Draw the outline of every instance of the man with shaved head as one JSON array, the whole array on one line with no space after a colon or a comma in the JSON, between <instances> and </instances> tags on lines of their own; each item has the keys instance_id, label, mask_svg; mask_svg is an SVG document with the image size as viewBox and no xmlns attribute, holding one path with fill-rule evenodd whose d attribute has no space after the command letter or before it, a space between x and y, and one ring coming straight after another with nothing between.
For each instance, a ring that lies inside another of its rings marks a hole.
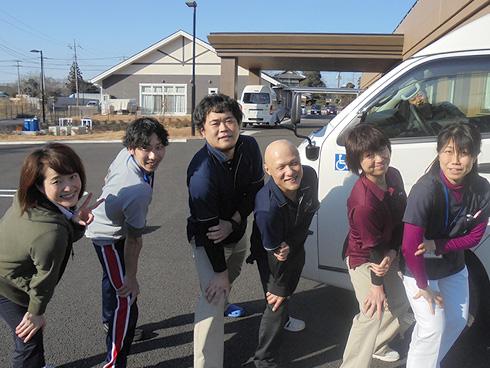
<instances>
[{"instance_id":1,"label":"man with shaved head","mask_svg":"<svg viewBox=\"0 0 490 368\"><path fill-rule=\"evenodd\" d=\"M278 366L274 356L279 346L283 328L288 318L288 299L296 289L305 261L304 243L308 234L310 223L319 206L318 197L318 180L315 172L310 166L302 166L297 148L288 140L276 140L268 146L265 153L264 169L270 177L269 182L256 194L254 211L255 221L251 239L252 245L252 261L256 259L267 304L260 324L258 345L253 361L257 368Z\"/></svg>"}]
</instances>

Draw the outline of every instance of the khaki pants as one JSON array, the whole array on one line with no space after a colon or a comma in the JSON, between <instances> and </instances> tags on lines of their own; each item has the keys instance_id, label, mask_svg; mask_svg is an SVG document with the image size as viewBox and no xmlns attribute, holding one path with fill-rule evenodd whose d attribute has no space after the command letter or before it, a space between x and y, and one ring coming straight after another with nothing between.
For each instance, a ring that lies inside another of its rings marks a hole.
<instances>
[{"instance_id":1,"label":"khaki pants","mask_svg":"<svg viewBox=\"0 0 490 368\"><path fill-rule=\"evenodd\" d=\"M394 338L398 332L406 330L409 326L405 325L402 318L407 312L409 306L404 289L402 281L398 274L398 258L392 264L389 271L384 277L384 289L388 302L388 309L383 312L381 320L380 321L375 313L371 319L363 313L363 303L369 292L371 285L371 278L368 263L363 264L355 269L349 269L350 276L359 305L360 311L354 318L345 350L343 356L343 361L341 368L370 368L373 353L378 351Z\"/></svg>"},{"instance_id":2,"label":"khaki pants","mask_svg":"<svg viewBox=\"0 0 490 368\"><path fill-rule=\"evenodd\" d=\"M224 298L217 305L209 304L205 297L205 291L215 273L203 246L197 248L192 241L193 253L200 284L200 294L195 313L194 338L194 368L223 368L224 336L224 308L226 301ZM230 284L239 276L247 250L246 235L238 243L225 247L225 257L227 265Z\"/></svg>"}]
</instances>

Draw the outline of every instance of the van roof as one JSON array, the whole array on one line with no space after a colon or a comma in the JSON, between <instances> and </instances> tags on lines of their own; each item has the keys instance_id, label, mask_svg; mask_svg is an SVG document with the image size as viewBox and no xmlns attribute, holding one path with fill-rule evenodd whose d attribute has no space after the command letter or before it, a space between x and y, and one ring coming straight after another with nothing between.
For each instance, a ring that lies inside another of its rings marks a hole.
<instances>
[{"instance_id":1,"label":"van roof","mask_svg":"<svg viewBox=\"0 0 490 368\"><path fill-rule=\"evenodd\" d=\"M490 49L490 13L483 16L454 30L428 46L416 53L414 57L426 56L441 53L462 51L473 50Z\"/></svg>"},{"instance_id":2,"label":"van roof","mask_svg":"<svg viewBox=\"0 0 490 368\"><path fill-rule=\"evenodd\" d=\"M270 88L270 87L263 85L247 85L243 88L246 89L250 89L252 90L266 88Z\"/></svg>"}]
</instances>

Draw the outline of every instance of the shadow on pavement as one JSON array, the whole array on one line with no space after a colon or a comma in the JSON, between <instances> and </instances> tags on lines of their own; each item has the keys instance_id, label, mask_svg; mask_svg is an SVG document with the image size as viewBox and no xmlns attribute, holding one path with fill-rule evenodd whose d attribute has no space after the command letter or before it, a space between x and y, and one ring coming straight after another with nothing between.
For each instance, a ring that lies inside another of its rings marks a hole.
<instances>
[{"instance_id":1,"label":"shadow on pavement","mask_svg":"<svg viewBox=\"0 0 490 368\"><path fill-rule=\"evenodd\" d=\"M297 333L284 332L281 348L278 355L279 366L285 368L296 368L317 367L341 360L353 316L358 312L355 297L351 292L319 284L317 287L293 295L290 305L290 315L305 320L306 324L305 330ZM228 338L225 342L224 367L230 368L239 367L253 355L257 344L259 324L261 315L265 306L264 301L260 299L239 304L247 310L248 316L239 319L225 318L225 334ZM192 333L193 314L184 314L141 326L152 338L132 344L132 354L135 354L189 344L192 346L193 332ZM464 333L443 362L442 368L486 368L490 359L490 351L488 347L489 337L488 327L480 323ZM395 363L383 363L373 360L373 367L404 368L411 330L408 330L405 339L396 338L391 345L401 353L403 359ZM158 368L192 367L193 361L192 354L185 357L170 359L148 367ZM103 362L105 354L99 354L94 356L58 366L64 368L93 367ZM163 337L156 331L188 325L191 330Z\"/></svg>"}]
</instances>

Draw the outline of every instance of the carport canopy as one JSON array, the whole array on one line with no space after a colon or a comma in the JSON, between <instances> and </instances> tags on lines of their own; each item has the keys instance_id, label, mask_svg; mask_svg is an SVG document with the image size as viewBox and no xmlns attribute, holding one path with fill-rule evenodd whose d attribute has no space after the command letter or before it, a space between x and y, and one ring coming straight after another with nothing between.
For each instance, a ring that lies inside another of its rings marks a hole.
<instances>
[{"instance_id":1,"label":"carport canopy","mask_svg":"<svg viewBox=\"0 0 490 368\"><path fill-rule=\"evenodd\" d=\"M318 33L211 33L208 37L209 42L221 58L221 81L220 86L221 92L232 96L236 96L237 67L240 66L250 71L250 84L258 84L261 70L337 71L376 72L386 72L402 60L403 42L404 38L403 34L350 34Z\"/></svg>"}]
</instances>

